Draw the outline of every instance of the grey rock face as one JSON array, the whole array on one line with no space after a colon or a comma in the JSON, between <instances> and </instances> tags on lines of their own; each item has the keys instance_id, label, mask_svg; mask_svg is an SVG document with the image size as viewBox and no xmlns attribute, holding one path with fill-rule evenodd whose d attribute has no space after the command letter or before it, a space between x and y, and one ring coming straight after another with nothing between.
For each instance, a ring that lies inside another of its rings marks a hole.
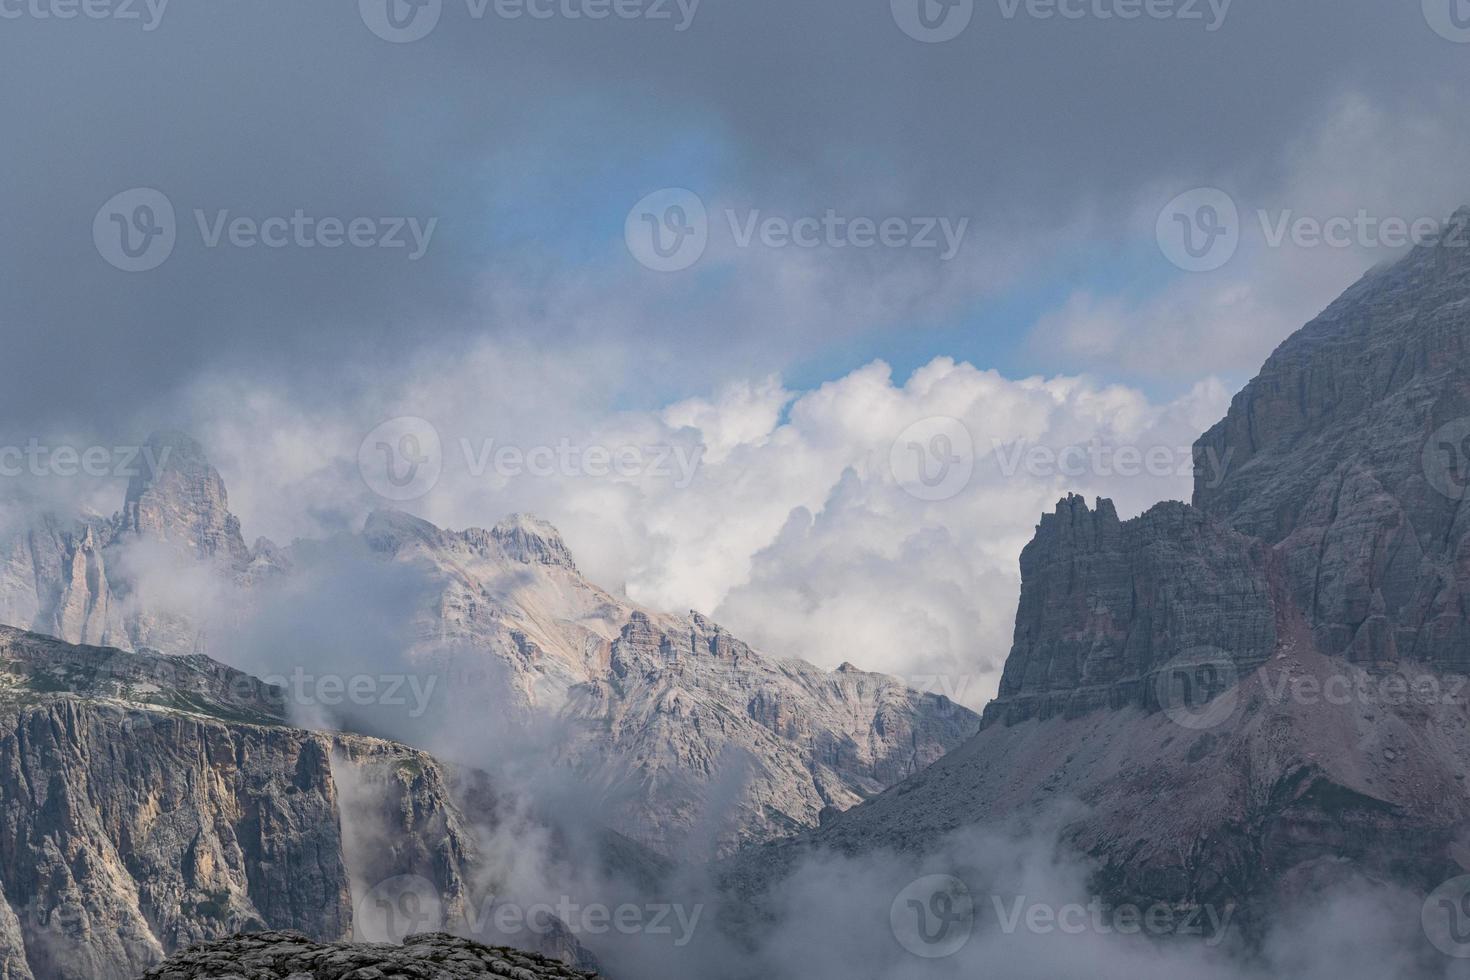
<instances>
[{"instance_id":1,"label":"grey rock face","mask_svg":"<svg viewBox=\"0 0 1470 980\"><path fill-rule=\"evenodd\" d=\"M499 545L502 551L513 560L528 564L553 565L576 572L576 566L571 553L558 532L551 524L529 515L516 514L497 524L489 534Z\"/></svg>"},{"instance_id":2,"label":"grey rock face","mask_svg":"<svg viewBox=\"0 0 1470 980\"><path fill-rule=\"evenodd\" d=\"M1021 558L1022 586L1013 647L1004 670L998 698L986 711L986 720L1013 723L1029 717L1074 716L1101 707L1152 706L1158 671L1187 651L1220 651L1243 673L1264 664L1276 646L1278 609L1267 572L1269 548L1225 527L1185 504L1167 502L1128 522L1120 522L1111 501L1099 499L1095 512L1075 495L1060 503L1054 514L1045 516Z\"/></svg>"},{"instance_id":3,"label":"grey rock face","mask_svg":"<svg viewBox=\"0 0 1470 980\"><path fill-rule=\"evenodd\" d=\"M1469 869L1464 866L1470 838L1470 799L1463 788L1470 771L1470 704L1465 699L1432 701L1415 696L1354 698L1347 704L1290 695L1311 677L1318 692L1344 669L1343 661L1308 652L1284 654L1248 676L1227 695L1233 707L1217 727L1191 731L1165 714L1133 707L987 726L976 738L902 784L803 837L739 854L729 872L731 886L758 908L761 892L814 850L858 855L886 851L929 853L942 850L949 835L974 827L1009 828L1013 820L1047 827L1060 820L1062 842L1093 865L1093 888L1111 902L1232 913L1232 924L1249 932L1269 923L1272 913L1315 898L1320 887L1352 874L1427 891ZM1410 689L1418 671L1372 675L1347 665L1367 691L1392 690L1395 676Z\"/></svg>"},{"instance_id":4,"label":"grey rock face","mask_svg":"<svg viewBox=\"0 0 1470 980\"><path fill-rule=\"evenodd\" d=\"M1400 264L1370 274L1274 353L1257 377L1235 398L1228 416L1200 439L1195 456L1225 461L1222 477L1202 468L1195 491L1195 504L1217 520L1275 546L1286 566L1294 599L1310 621L1318 649L1366 664L1412 659L1461 670L1470 668L1470 554L1465 551L1470 519L1464 500L1470 469L1470 290L1470 256L1465 248L1445 244L1417 249ZM1470 223L1470 209L1455 218Z\"/></svg>"},{"instance_id":5,"label":"grey rock face","mask_svg":"<svg viewBox=\"0 0 1470 980\"><path fill-rule=\"evenodd\" d=\"M74 643L88 643L133 650L151 649L172 655L205 651L205 624L195 620L194 611L156 593L158 580L192 580L244 586L283 571L287 563L281 551L264 538L252 549L245 546L237 517L230 513L224 483L195 440L176 432L152 435L134 464L138 471L130 481L122 510L110 519L93 517L69 522L48 515L0 540L0 622L53 635Z\"/></svg>"},{"instance_id":6,"label":"grey rock face","mask_svg":"<svg viewBox=\"0 0 1470 980\"><path fill-rule=\"evenodd\" d=\"M493 870L483 865L473 831L453 799L450 775L429 756L390 742L290 728L277 715L281 691L201 657L175 659L64 643L50 638L0 629L0 892L0 976L44 980L60 977L131 978L179 947L247 930L291 929L322 940L349 939L360 917L356 908L381 880L411 875L444 902L443 928L460 928L477 897L475 881L494 888ZM567 936L526 934L507 940L582 961L586 954Z\"/></svg>"},{"instance_id":7,"label":"grey rock face","mask_svg":"<svg viewBox=\"0 0 1470 980\"><path fill-rule=\"evenodd\" d=\"M154 539L202 559L244 568L252 557L243 539L239 520L229 511L227 494L222 478L208 460L202 447L188 435L170 432L152 435L145 446L145 459L157 462L142 469L130 480L120 521L120 532Z\"/></svg>"},{"instance_id":8,"label":"grey rock face","mask_svg":"<svg viewBox=\"0 0 1470 980\"><path fill-rule=\"evenodd\" d=\"M442 933L415 935L399 946L383 944L314 944L304 936L281 931L237 936L191 947L144 974L143 980L219 980L228 976L249 980L374 980L391 977L455 980L480 977L489 980L591 980L594 974L573 970L553 960L507 948L493 948Z\"/></svg>"}]
</instances>

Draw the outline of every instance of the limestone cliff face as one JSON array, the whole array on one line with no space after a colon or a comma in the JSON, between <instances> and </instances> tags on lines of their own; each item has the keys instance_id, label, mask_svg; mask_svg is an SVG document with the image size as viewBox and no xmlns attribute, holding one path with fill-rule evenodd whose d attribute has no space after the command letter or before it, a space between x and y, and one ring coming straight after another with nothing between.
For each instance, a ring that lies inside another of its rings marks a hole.
<instances>
[{"instance_id":1,"label":"limestone cliff face","mask_svg":"<svg viewBox=\"0 0 1470 980\"><path fill-rule=\"evenodd\" d=\"M104 642L120 623L120 614L113 611L114 594L110 585L104 544L112 540L113 526L100 519L64 522L49 516L38 519L33 526L17 531L0 546L0 621L77 641Z\"/></svg>"},{"instance_id":2,"label":"limestone cliff face","mask_svg":"<svg viewBox=\"0 0 1470 980\"><path fill-rule=\"evenodd\" d=\"M232 726L183 715L158 715L63 698L14 711L0 737L0 777L7 789L0 812L0 866L7 902L19 920L28 966L37 977L134 975L172 949L206 938L276 924L324 936L342 936L352 921L327 745L311 733Z\"/></svg>"},{"instance_id":3,"label":"limestone cliff face","mask_svg":"<svg viewBox=\"0 0 1470 980\"><path fill-rule=\"evenodd\" d=\"M148 440L144 459L156 461L156 465L143 467L130 481L119 523L119 533L151 538L194 557L241 568L247 565L252 557L242 537L240 522L229 510L226 488L220 474L209 462L202 447L189 436L173 432L156 434Z\"/></svg>"},{"instance_id":4,"label":"limestone cliff face","mask_svg":"<svg viewBox=\"0 0 1470 980\"><path fill-rule=\"evenodd\" d=\"M386 741L293 729L280 718L281 691L202 657L176 659L68 644L12 629L0 629L0 977L21 980L132 978L184 945L244 931L288 928L323 941L352 938L359 904L381 880L413 875L444 902L443 927L461 927L476 899L475 882L494 878L480 858L474 832L454 801L449 774L429 756ZM563 937L499 937L575 959L581 952Z\"/></svg>"},{"instance_id":5,"label":"limestone cliff face","mask_svg":"<svg viewBox=\"0 0 1470 980\"><path fill-rule=\"evenodd\" d=\"M1095 511L1075 495L1060 503L1054 514L1045 516L1021 558L1022 586L1013 647L1004 671L998 698L986 712L987 721L1002 719L1012 723L1030 717L1075 716L1098 707L1151 706L1158 671L1190 650L1212 650L1228 656L1243 673L1266 662L1276 645L1278 610L1269 575L1269 548L1180 503L1163 503L1135 519L1121 523L1110 500L1099 500Z\"/></svg>"},{"instance_id":6,"label":"limestone cliff face","mask_svg":"<svg viewBox=\"0 0 1470 980\"><path fill-rule=\"evenodd\" d=\"M1302 617L1317 651L1369 666L1410 660L1452 670L1470 669L1470 471L1470 258L1465 249L1446 244L1416 249L1400 263L1370 274L1276 351L1258 376L1235 398L1228 415L1196 443L1196 459L1219 462L1199 469L1193 506L1169 503L1121 525L1105 500L1094 515L1075 497L1043 520L1021 560L1023 584L1014 645L990 719L1136 702L1149 670L1196 645L1222 648L1245 674L1270 656L1282 617ZM1455 219L1470 223L1469 209Z\"/></svg>"},{"instance_id":7,"label":"limestone cliff face","mask_svg":"<svg viewBox=\"0 0 1470 980\"><path fill-rule=\"evenodd\" d=\"M1470 537L1470 511L1464 504L1470 471L1470 257L1462 246L1420 247L1398 265L1372 273L1273 354L1257 377L1236 397L1227 417L1202 437L1196 450L1227 461L1223 480L1198 480L1194 502L1205 514L1277 548L1290 578L1294 598L1312 624L1315 644L1324 652L1367 664L1412 659L1461 670L1470 667ZM1470 222L1470 209L1456 215L1457 223Z\"/></svg>"},{"instance_id":8,"label":"limestone cliff face","mask_svg":"<svg viewBox=\"0 0 1470 980\"><path fill-rule=\"evenodd\" d=\"M239 520L229 511L224 482L195 440L177 432L152 435L137 456L122 510L111 518L62 519L48 514L0 539L0 622L53 635L71 642L184 654L204 652L206 623L199 621L198 598L167 595L161 583L184 582L224 587L248 584L282 571L287 564L281 551L264 539L248 549L241 535Z\"/></svg>"}]
</instances>

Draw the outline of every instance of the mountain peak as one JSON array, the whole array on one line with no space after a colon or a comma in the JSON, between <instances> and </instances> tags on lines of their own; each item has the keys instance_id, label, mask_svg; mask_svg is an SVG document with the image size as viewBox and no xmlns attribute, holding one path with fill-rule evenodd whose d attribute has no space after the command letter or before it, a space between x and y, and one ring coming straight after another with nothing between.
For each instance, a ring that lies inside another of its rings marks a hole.
<instances>
[{"instance_id":1,"label":"mountain peak","mask_svg":"<svg viewBox=\"0 0 1470 980\"><path fill-rule=\"evenodd\" d=\"M240 565L248 561L249 553L242 536L238 519L229 512L227 491L219 472L212 466L202 446L189 435L173 430L153 433L142 447L135 474L130 480L122 516L122 530L169 543L200 558L223 558Z\"/></svg>"},{"instance_id":2,"label":"mountain peak","mask_svg":"<svg viewBox=\"0 0 1470 980\"><path fill-rule=\"evenodd\" d=\"M374 510L366 520L362 533L371 548L377 551L395 553L407 542L414 540L430 543L438 541L442 535L441 530L433 524L406 512L392 509Z\"/></svg>"},{"instance_id":3,"label":"mountain peak","mask_svg":"<svg viewBox=\"0 0 1470 980\"><path fill-rule=\"evenodd\" d=\"M523 563L555 566L577 571L576 564L559 531L552 524L532 515L517 512L497 523L490 533L506 554L515 560Z\"/></svg>"}]
</instances>

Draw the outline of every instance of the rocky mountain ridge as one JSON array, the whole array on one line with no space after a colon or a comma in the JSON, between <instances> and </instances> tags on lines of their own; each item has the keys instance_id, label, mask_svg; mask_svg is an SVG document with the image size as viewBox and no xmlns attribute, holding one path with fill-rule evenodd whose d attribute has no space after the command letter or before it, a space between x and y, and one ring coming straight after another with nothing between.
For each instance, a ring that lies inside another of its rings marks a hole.
<instances>
[{"instance_id":1,"label":"rocky mountain ridge","mask_svg":"<svg viewBox=\"0 0 1470 980\"><path fill-rule=\"evenodd\" d=\"M1201 466L1193 504L1165 503L1123 522L1110 502L1068 498L1042 520L1021 561L1023 582L1013 645L997 699L986 709L981 734L919 774L793 840L749 850L728 866L728 885L750 905L812 854L942 853L947 841L978 828L1057 825L1060 840L1092 868L1092 885L1106 900L1191 910L1232 908L1240 934L1259 939L1276 912L1300 906L1328 885L1351 880L1421 896L1470 869L1470 700L1467 696L1470 550L1463 478L1470 468L1470 255L1443 244L1420 247L1396 265L1374 271L1281 347L1196 447L1196 458L1226 461L1224 477ZM1422 942L1416 899L1398 935Z\"/></svg>"},{"instance_id":2,"label":"rocky mountain ridge","mask_svg":"<svg viewBox=\"0 0 1470 980\"><path fill-rule=\"evenodd\" d=\"M548 732L539 748L594 788L609 825L662 852L700 859L817 825L823 810L849 808L933 761L978 729L978 716L940 695L911 691L896 679L849 669L826 673L804 662L767 658L700 614L670 615L644 608L587 581L555 527L529 515L512 515L489 528L448 531L399 511L378 511L345 544L400 572L421 600L393 629L405 647L395 665L439 680L433 714L396 729L347 725L423 745L451 718L497 718L504 735L522 729ZM254 616L269 619L272 598L291 587L297 561L312 560L324 543L305 541L285 550L264 540L247 549L220 475L195 440L168 432L149 439L147 458L158 462L130 482L122 510L113 519L84 521L69 529L49 518L0 545L0 620L74 641L179 655L223 648ZM287 653L266 665L250 664L263 673L321 670L319 658ZM208 622L193 610L207 605Z\"/></svg>"},{"instance_id":3,"label":"rocky mountain ridge","mask_svg":"<svg viewBox=\"0 0 1470 980\"><path fill-rule=\"evenodd\" d=\"M579 573L568 549L551 525L518 515L489 530L449 532L397 511L370 516L362 535L377 556L418 570L428 597L414 628L424 662L492 655L518 708L554 715L560 722L554 755L600 792L606 818L613 827L664 853L700 858L815 826L825 808L846 809L932 762L978 728L978 717L942 696L911 691L894 678L848 669L828 673L802 661L767 658L697 612L678 617L649 610L594 586ZM495 697L472 690L455 692L463 698Z\"/></svg>"}]
</instances>

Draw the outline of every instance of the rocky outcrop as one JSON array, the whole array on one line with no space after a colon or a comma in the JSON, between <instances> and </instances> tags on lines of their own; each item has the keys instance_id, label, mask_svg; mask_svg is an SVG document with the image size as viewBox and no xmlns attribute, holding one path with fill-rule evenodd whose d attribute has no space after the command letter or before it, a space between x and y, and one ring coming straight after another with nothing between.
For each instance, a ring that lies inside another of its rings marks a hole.
<instances>
[{"instance_id":1,"label":"rocky outcrop","mask_svg":"<svg viewBox=\"0 0 1470 980\"><path fill-rule=\"evenodd\" d=\"M71 521L45 514L0 540L0 622L52 635L74 643L100 644L128 650L151 649L173 655L205 652L210 615L235 613L240 596L233 596L218 610L208 608L211 592L231 591L282 572L288 563L284 553L265 538L249 549L241 536L239 520L229 511L224 482L195 440L176 432L153 434L136 455L122 510L110 519L92 517Z\"/></svg>"},{"instance_id":2,"label":"rocky outcrop","mask_svg":"<svg viewBox=\"0 0 1470 980\"><path fill-rule=\"evenodd\" d=\"M1182 503L1163 503L1133 521L1121 522L1111 502L1102 498L1092 511L1081 497L1071 496L1045 517L1021 557L1022 589L1016 621L1014 645L1005 666L998 697L987 709L986 721L1018 722L1029 717L1076 716L1096 708L1156 707L1156 676L1177 658L1194 650L1228 658L1241 674L1265 663L1276 646L1278 610L1269 575L1268 548Z\"/></svg>"},{"instance_id":3,"label":"rocky outcrop","mask_svg":"<svg viewBox=\"0 0 1470 980\"><path fill-rule=\"evenodd\" d=\"M367 980L385 977L431 977L437 980L481 978L488 980L591 980L595 975L572 969L558 962L507 948L493 948L442 933L415 935L399 946L383 944L316 944L299 934L271 932L223 939L189 948L145 974L143 980L213 980L224 977L238 977L244 980L290 980L310 977L316 980Z\"/></svg>"},{"instance_id":4,"label":"rocky outcrop","mask_svg":"<svg viewBox=\"0 0 1470 980\"><path fill-rule=\"evenodd\" d=\"M112 540L113 527L100 519L66 523L47 515L26 528L16 531L0 546L0 621L80 642L106 642L122 617L113 609L114 599L104 545Z\"/></svg>"},{"instance_id":5,"label":"rocky outcrop","mask_svg":"<svg viewBox=\"0 0 1470 980\"><path fill-rule=\"evenodd\" d=\"M156 462L140 469L130 481L119 523L119 533L152 539L197 558L243 569L252 557L243 539L239 520L230 512L224 482L196 440L179 432L153 434L144 448L144 458Z\"/></svg>"},{"instance_id":6,"label":"rocky outcrop","mask_svg":"<svg viewBox=\"0 0 1470 980\"><path fill-rule=\"evenodd\" d=\"M575 572L576 565L571 553L558 532L551 524L529 515L517 514L509 517L497 524L489 533L505 555L513 560L527 564L536 564L556 566Z\"/></svg>"},{"instance_id":7,"label":"rocky outcrop","mask_svg":"<svg viewBox=\"0 0 1470 980\"><path fill-rule=\"evenodd\" d=\"M557 718L552 755L598 790L609 825L664 854L702 858L818 825L823 808L846 809L929 764L978 729L978 717L942 696L911 691L895 679L854 669L825 672L802 661L767 658L697 612L678 617L655 612L598 588L583 578L554 527L519 516L490 529L449 532L400 512L379 512L368 520L362 537L377 556L418 570L428 597L413 634L424 639L417 654L426 662L473 659L496 689L464 688L444 692L474 713L488 700L513 702L530 715Z\"/></svg>"},{"instance_id":8,"label":"rocky outcrop","mask_svg":"<svg viewBox=\"0 0 1470 980\"><path fill-rule=\"evenodd\" d=\"M428 755L382 740L290 728L280 716L284 692L202 657L170 658L72 644L0 628L0 957L1 977L102 979L135 976L174 949L246 930L292 929L324 941L351 938L366 916L374 928L381 882L410 878L441 903L440 927L467 929L482 888L496 888L496 874L480 854L476 833L455 802L454 777ZM564 933L500 935L500 940L589 963L591 959Z\"/></svg>"}]
</instances>

